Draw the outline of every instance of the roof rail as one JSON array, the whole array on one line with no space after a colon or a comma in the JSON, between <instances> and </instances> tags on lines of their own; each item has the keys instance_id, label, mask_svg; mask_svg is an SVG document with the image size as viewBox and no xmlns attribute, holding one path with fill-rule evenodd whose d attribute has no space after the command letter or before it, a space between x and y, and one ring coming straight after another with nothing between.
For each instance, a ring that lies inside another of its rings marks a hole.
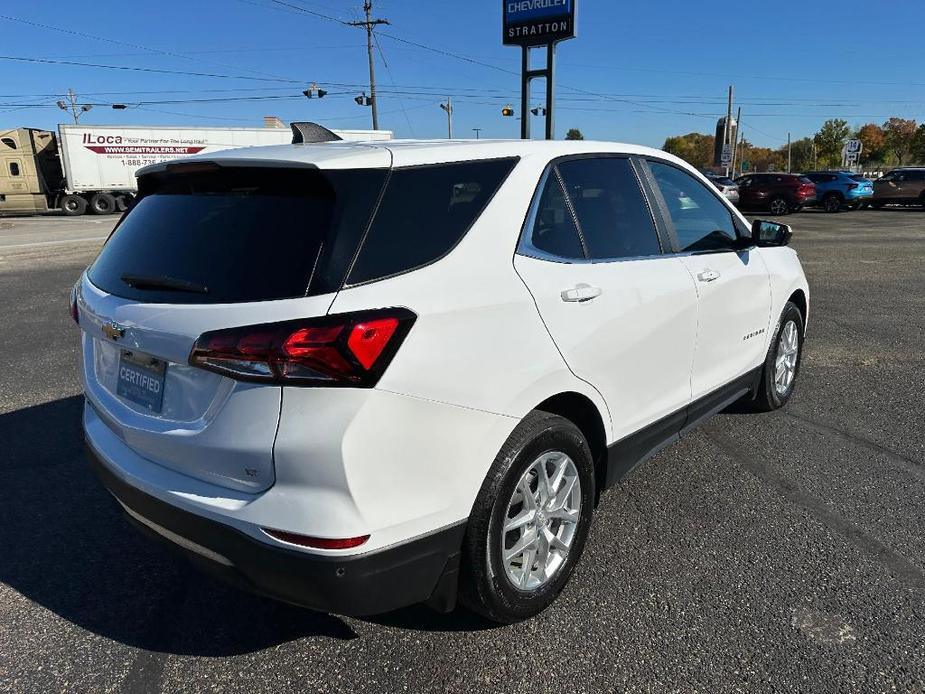
<instances>
[{"instance_id":1,"label":"roof rail","mask_svg":"<svg viewBox=\"0 0 925 694\"><path fill-rule=\"evenodd\" d=\"M293 134L292 144L338 141L343 139L330 130L314 122L292 122L291 126Z\"/></svg>"}]
</instances>

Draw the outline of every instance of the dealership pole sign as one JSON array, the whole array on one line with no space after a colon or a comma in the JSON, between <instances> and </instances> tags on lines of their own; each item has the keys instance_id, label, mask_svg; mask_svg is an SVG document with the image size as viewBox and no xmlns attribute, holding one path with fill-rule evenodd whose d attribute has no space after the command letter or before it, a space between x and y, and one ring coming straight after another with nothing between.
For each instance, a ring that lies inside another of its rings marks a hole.
<instances>
[{"instance_id":1,"label":"dealership pole sign","mask_svg":"<svg viewBox=\"0 0 925 694\"><path fill-rule=\"evenodd\" d=\"M544 78L546 85L546 139L554 139L554 79L555 47L558 42L576 37L576 0L503 0L503 45L520 46L522 52L521 139L530 139L530 119L529 90L531 79ZM530 69L530 49L546 46L546 67L541 69Z\"/></svg>"},{"instance_id":2,"label":"dealership pole sign","mask_svg":"<svg viewBox=\"0 0 925 694\"><path fill-rule=\"evenodd\" d=\"M538 46L546 45L575 37L575 0L504 0L503 45Z\"/></svg>"}]
</instances>

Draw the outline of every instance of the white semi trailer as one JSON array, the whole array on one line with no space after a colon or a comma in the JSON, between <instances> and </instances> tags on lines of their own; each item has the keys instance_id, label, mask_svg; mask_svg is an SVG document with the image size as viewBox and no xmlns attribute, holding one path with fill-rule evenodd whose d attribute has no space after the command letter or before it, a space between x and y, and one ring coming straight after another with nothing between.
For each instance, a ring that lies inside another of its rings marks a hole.
<instances>
[{"instance_id":1,"label":"white semi trailer","mask_svg":"<svg viewBox=\"0 0 925 694\"><path fill-rule=\"evenodd\" d=\"M59 209L69 216L87 213L106 214L125 209L126 199L136 191L135 171L141 167L196 154L203 154L231 148L290 143L293 135L289 128L263 128L59 125L56 138L53 132L29 128L0 131L0 213L11 214L40 213ZM344 140L363 141L392 139L392 131L334 129L334 133Z\"/></svg>"}]
</instances>

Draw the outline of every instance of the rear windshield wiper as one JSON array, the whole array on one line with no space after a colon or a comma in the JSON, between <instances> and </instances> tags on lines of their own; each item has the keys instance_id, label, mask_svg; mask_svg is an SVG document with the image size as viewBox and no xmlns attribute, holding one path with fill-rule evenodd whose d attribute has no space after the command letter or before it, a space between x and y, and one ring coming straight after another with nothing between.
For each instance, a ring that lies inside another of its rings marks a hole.
<instances>
[{"instance_id":1,"label":"rear windshield wiper","mask_svg":"<svg viewBox=\"0 0 925 694\"><path fill-rule=\"evenodd\" d=\"M148 275L125 273L119 277L126 284L134 288L142 290L158 290L179 291L193 293L205 294L209 293L209 289L205 286L188 281L167 276L157 275Z\"/></svg>"}]
</instances>

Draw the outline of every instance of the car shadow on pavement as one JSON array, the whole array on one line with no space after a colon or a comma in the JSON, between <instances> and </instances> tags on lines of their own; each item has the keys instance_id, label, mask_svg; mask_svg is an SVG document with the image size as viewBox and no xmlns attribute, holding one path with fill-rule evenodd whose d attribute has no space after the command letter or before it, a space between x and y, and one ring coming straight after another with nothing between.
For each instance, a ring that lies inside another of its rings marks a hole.
<instances>
[{"instance_id":1,"label":"car shadow on pavement","mask_svg":"<svg viewBox=\"0 0 925 694\"><path fill-rule=\"evenodd\" d=\"M355 632L340 618L267 600L224 585L196 571L183 558L146 539L128 524L114 499L103 488L84 459L81 425L83 396L75 396L0 415L0 484L3 490L0 506L0 581L33 602L87 631L138 648L182 655L223 656L254 652L302 637L356 638ZM25 616L35 620L34 607Z\"/></svg>"}]
</instances>

